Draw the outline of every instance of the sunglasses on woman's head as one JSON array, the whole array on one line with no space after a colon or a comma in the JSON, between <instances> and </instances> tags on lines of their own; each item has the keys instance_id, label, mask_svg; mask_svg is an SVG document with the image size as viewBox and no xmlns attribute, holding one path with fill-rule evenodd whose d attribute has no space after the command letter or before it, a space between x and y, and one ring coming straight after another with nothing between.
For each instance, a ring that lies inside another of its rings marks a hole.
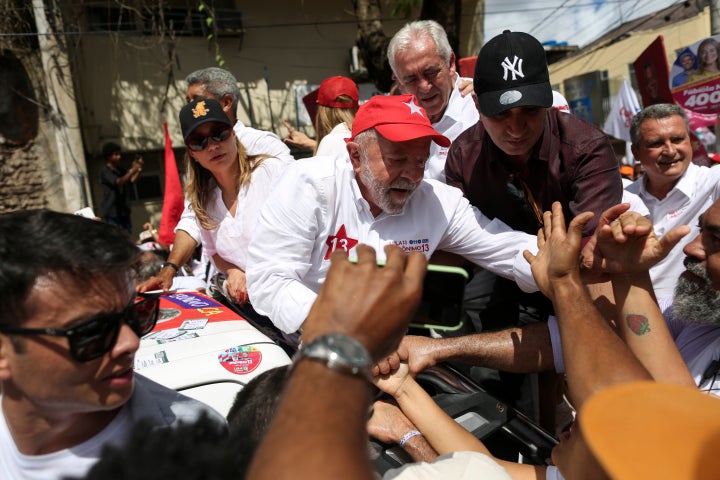
<instances>
[{"instance_id":1,"label":"sunglasses on woman's head","mask_svg":"<svg viewBox=\"0 0 720 480\"><path fill-rule=\"evenodd\" d=\"M157 322L160 299L158 295L139 294L132 302L120 312L98 315L86 321L71 327L59 329L49 328L30 328L6 326L0 326L0 333L20 335L39 335L64 336L68 338L71 356L79 362L86 362L100 357L112 349L116 342L119 333L121 321L125 321L135 334L141 337L151 332Z\"/></svg>"},{"instance_id":2,"label":"sunglasses on woman's head","mask_svg":"<svg viewBox=\"0 0 720 480\"><path fill-rule=\"evenodd\" d=\"M224 126L214 127L207 136L195 135L189 136L185 143L190 150L197 151L203 151L207 146L209 138L218 143L223 141L229 138L231 131L230 127L223 125Z\"/></svg>"}]
</instances>

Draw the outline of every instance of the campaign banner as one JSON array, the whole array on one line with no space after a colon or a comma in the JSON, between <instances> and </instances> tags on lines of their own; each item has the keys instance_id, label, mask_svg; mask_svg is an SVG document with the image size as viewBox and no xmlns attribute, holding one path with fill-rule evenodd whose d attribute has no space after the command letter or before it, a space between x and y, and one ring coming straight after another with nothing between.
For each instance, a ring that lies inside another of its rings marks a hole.
<instances>
[{"instance_id":1,"label":"campaign banner","mask_svg":"<svg viewBox=\"0 0 720 480\"><path fill-rule=\"evenodd\" d=\"M667 60L664 44L663 36L661 34L647 47L633 63L638 87L640 91L642 102L644 107L654 104L661 103L673 103L673 96L669 87L669 78Z\"/></svg>"},{"instance_id":2,"label":"campaign banner","mask_svg":"<svg viewBox=\"0 0 720 480\"><path fill-rule=\"evenodd\" d=\"M706 38L687 47L680 52L672 66L670 73L670 86L674 101L682 106L687 110L702 114L720 114L720 35Z\"/></svg>"},{"instance_id":3,"label":"campaign banner","mask_svg":"<svg viewBox=\"0 0 720 480\"><path fill-rule=\"evenodd\" d=\"M688 123L691 130L696 130L716 124L718 118L717 114L704 114L698 113L687 109L683 109L688 119Z\"/></svg>"},{"instance_id":4,"label":"campaign banner","mask_svg":"<svg viewBox=\"0 0 720 480\"><path fill-rule=\"evenodd\" d=\"M603 125L605 118L603 108L603 100L609 96L609 89L607 77L607 71L598 71L600 70L586 73L565 79L563 82L564 95L572 113L572 114L598 126Z\"/></svg>"}]
</instances>

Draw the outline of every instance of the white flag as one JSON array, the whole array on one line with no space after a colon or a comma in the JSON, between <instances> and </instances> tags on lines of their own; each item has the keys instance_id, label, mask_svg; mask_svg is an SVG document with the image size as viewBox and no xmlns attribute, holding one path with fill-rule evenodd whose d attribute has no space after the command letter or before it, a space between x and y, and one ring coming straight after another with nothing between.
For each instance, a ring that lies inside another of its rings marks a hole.
<instances>
[{"instance_id":1,"label":"white flag","mask_svg":"<svg viewBox=\"0 0 720 480\"><path fill-rule=\"evenodd\" d=\"M635 91L632 89L628 80L624 79L620 90L615 99L610 113L605 123L603 130L609 135L627 142L631 142L629 130L632 117L641 110Z\"/></svg>"}]
</instances>

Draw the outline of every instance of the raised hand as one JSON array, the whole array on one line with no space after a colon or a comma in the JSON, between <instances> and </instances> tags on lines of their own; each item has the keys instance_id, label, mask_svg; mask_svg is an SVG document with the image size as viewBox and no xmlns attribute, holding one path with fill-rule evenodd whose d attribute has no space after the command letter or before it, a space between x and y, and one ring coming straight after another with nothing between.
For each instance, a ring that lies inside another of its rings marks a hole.
<instances>
[{"instance_id":1,"label":"raised hand","mask_svg":"<svg viewBox=\"0 0 720 480\"><path fill-rule=\"evenodd\" d=\"M288 136L283 139L284 142L292 146L313 150L318 143L304 133L300 131L295 129L287 120L283 120L283 125L287 128L288 132Z\"/></svg>"},{"instance_id":2,"label":"raised hand","mask_svg":"<svg viewBox=\"0 0 720 480\"><path fill-rule=\"evenodd\" d=\"M407 254L395 245L385 245L386 261L384 267L377 266L374 248L359 244L356 248L358 257L357 263L348 262L346 251L336 250L331 257L331 265L327 277L303 326L303 341L308 342L318 336L332 332L344 334L354 337L368 350L373 361L377 361L395 350L421 299L423 280L426 271L427 261L424 255L418 252Z\"/></svg>"},{"instance_id":3,"label":"raised hand","mask_svg":"<svg viewBox=\"0 0 720 480\"><path fill-rule=\"evenodd\" d=\"M650 220L636 212L627 211L628 204L620 204L605 211L602 215L595 233L583 249L582 254L583 267L610 273L635 273L646 271L667 256L670 251L691 229L687 226L678 226L666 233L661 239L657 238Z\"/></svg>"},{"instance_id":4,"label":"raised hand","mask_svg":"<svg viewBox=\"0 0 720 480\"><path fill-rule=\"evenodd\" d=\"M538 233L538 255L532 255L528 250L524 251L524 257L531 265L532 272L538 286L543 293L552 300L554 296L554 282L574 276L579 276L579 254L581 246L582 232L584 226L594 215L590 212L585 212L576 216L571 222L567 230L561 204L555 201L552 206L552 212L544 212L543 219L543 226Z\"/></svg>"}]
</instances>

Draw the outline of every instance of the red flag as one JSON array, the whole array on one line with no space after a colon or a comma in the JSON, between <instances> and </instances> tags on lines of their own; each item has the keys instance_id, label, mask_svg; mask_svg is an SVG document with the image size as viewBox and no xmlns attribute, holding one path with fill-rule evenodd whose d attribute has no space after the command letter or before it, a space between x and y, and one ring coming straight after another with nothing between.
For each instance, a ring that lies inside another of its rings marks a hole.
<instances>
[{"instance_id":1,"label":"red flag","mask_svg":"<svg viewBox=\"0 0 720 480\"><path fill-rule=\"evenodd\" d=\"M174 230L180 218L184 208L184 196L182 188L170 137L168 131L167 122L163 122L165 139L165 186L162 211L162 215L159 228L159 242L165 245L171 245L174 241L175 235Z\"/></svg>"}]
</instances>

